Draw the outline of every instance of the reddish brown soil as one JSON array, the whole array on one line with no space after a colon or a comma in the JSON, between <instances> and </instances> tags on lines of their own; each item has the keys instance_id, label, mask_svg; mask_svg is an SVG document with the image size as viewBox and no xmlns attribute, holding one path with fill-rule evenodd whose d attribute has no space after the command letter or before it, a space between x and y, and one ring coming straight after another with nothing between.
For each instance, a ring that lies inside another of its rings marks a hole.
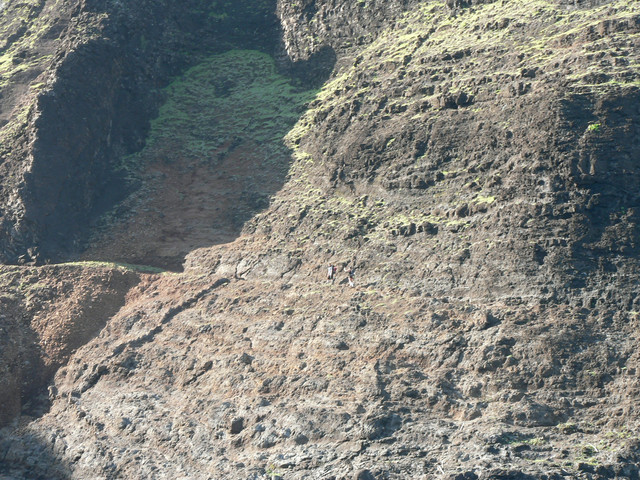
<instances>
[{"instance_id":1,"label":"reddish brown soil","mask_svg":"<svg viewBox=\"0 0 640 480\"><path fill-rule=\"evenodd\" d=\"M126 219L115 224L105 233L97 237L91 247L81 256L81 260L97 260L122 262L180 270L186 254L196 249L230 242L237 238L244 222L255 208L251 203L252 194L267 195L279 187L277 174L267 170L257 171L260 160L260 148L251 142L245 142L225 156L221 162L212 167L209 163L189 163L179 157L170 162L157 161L147 166L142 176L144 187L125 202L127 208Z\"/></svg>"},{"instance_id":2,"label":"reddish brown soil","mask_svg":"<svg viewBox=\"0 0 640 480\"><path fill-rule=\"evenodd\" d=\"M36 268L4 267L0 270L0 319L2 323L0 343L0 362L3 366L0 377L0 425L10 421L27 403L33 408L41 408L41 397L57 369L66 363L73 353L97 334L114 314L126 303L129 290L145 276L129 271L107 267L85 268L81 266L69 265Z\"/></svg>"}]
</instances>

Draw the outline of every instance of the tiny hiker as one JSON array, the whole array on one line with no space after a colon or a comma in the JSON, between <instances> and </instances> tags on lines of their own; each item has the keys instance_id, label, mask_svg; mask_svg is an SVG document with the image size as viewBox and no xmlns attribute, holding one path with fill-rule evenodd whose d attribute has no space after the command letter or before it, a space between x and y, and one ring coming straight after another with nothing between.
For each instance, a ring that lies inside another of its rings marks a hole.
<instances>
[{"instance_id":1,"label":"tiny hiker","mask_svg":"<svg viewBox=\"0 0 640 480\"><path fill-rule=\"evenodd\" d=\"M351 287L355 287L354 274L355 276L355 270L353 267L348 270L348 278L349 286Z\"/></svg>"},{"instance_id":2,"label":"tiny hiker","mask_svg":"<svg viewBox=\"0 0 640 480\"><path fill-rule=\"evenodd\" d=\"M337 269L334 264L330 264L328 267L327 274L327 279L330 280L334 280L335 278L335 274L337 270Z\"/></svg>"}]
</instances>

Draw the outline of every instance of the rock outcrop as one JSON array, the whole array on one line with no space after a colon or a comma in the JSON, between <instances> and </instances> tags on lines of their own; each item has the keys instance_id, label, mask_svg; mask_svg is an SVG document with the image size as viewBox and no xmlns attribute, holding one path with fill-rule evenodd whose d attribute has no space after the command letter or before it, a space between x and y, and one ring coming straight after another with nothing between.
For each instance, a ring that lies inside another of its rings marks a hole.
<instances>
[{"instance_id":1,"label":"rock outcrop","mask_svg":"<svg viewBox=\"0 0 640 480\"><path fill-rule=\"evenodd\" d=\"M2 331L0 364L2 368L0 375L0 425L8 425L20 412L41 414L48 406L47 392L53 376L61 366L65 365L73 352L93 338L125 303L126 293L141 280L135 272L103 265L96 268L86 269L79 265L43 267L44 268L7 268L2 271L1 324Z\"/></svg>"}]
</instances>

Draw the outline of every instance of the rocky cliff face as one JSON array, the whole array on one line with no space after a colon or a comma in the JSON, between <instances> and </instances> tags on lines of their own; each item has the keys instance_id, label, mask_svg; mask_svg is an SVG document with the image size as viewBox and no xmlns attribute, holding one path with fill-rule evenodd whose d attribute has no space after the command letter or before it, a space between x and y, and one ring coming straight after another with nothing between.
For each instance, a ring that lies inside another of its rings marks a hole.
<instances>
[{"instance_id":1,"label":"rocky cliff face","mask_svg":"<svg viewBox=\"0 0 640 480\"><path fill-rule=\"evenodd\" d=\"M228 2L211 3L195 0L178 5L171 2L140 2L133 7L120 2L42 1L35 2L6 2L2 18L8 37L3 49L6 100L3 104L2 198L4 207L1 220L0 249L4 262L28 261L41 262L62 258L75 251L85 238L89 221L123 198L129 188L118 166L122 157L140 149L148 132L150 118L156 114L161 98L159 90L174 75L195 62L205 54L251 43L267 47L275 41L275 19L268 2Z\"/></svg>"},{"instance_id":2,"label":"rocky cliff face","mask_svg":"<svg viewBox=\"0 0 640 480\"><path fill-rule=\"evenodd\" d=\"M185 257L183 273L148 273L135 266L82 263L67 266L2 268L4 329L12 333L0 352L5 395L0 442L0 478L334 478L379 479L638 478L638 286L633 275L638 265L638 169L640 126L640 7L633 1L444 2L280 0L277 4L216 2L208 6L109 2L94 31L95 41L118 45L96 69L128 59L133 82L145 95L97 96L94 101L123 97L122 112L141 101L149 110L125 116L146 143L124 148L87 140L100 156L78 153L78 161L93 158L110 182L117 182L116 158L121 160L128 183L103 202L115 207L94 222L80 259L143 263L174 269ZM26 141L66 124L41 120L15 136L29 155L54 151ZM138 25L156 33L140 41L155 53L143 63L132 39ZM75 10L53 9L68 25L91 17L88 2ZM178 74L167 88L148 94L150 78L162 87L168 74ZM104 132L105 120L87 116L87 128ZM17 199L40 198L27 182ZM348 287L345 267L356 267L356 287ZM93 206L77 216L74 225L87 225ZM327 265L338 265L337 279L326 280ZM60 117L72 123L80 120L68 112ZM157 119L144 124L160 102ZM182 48L194 53L188 60L178 54ZM63 161L58 170L74 175ZM97 199L101 190L85 187Z\"/></svg>"},{"instance_id":3,"label":"rocky cliff face","mask_svg":"<svg viewBox=\"0 0 640 480\"><path fill-rule=\"evenodd\" d=\"M637 229L635 183L630 160L637 157L637 76L627 55L634 51L638 25L632 9L624 13L608 4L583 10L545 4L527 13L513 5L494 5L452 12L434 5L417 7L365 48L356 50L290 136L291 143L314 164L308 170L312 183L328 185L319 198L286 203L283 208L308 209L302 227L314 232L314 223L338 220L342 211L331 217L329 189L348 188L350 198L363 200L349 212L352 217L338 224L343 239L378 243L382 249L391 237L404 236L434 268L426 278L411 278L412 260L394 263L412 283L462 296L505 297L577 297L587 284L592 289L603 274L634 265ZM636 293L630 291L620 305L632 303ZM599 284L602 290L612 283L608 278ZM595 296L606 297L607 293L600 289ZM350 246L354 253L363 246Z\"/></svg>"}]
</instances>

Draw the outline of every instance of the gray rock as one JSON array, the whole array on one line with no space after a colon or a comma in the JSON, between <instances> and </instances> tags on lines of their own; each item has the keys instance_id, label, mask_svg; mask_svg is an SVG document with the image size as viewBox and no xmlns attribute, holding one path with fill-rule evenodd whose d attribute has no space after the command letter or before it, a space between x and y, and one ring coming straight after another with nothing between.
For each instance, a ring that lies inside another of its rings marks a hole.
<instances>
[{"instance_id":1,"label":"gray rock","mask_svg":"<svg viewBox=\"0 0 640 480\"><path fill-rule=\"evenodd\" d=\"M362 469L355 473L354 477L353 475L353 480L376 480L375 476L368 470L366 469Z\"/></svg>"}]
</instances>

